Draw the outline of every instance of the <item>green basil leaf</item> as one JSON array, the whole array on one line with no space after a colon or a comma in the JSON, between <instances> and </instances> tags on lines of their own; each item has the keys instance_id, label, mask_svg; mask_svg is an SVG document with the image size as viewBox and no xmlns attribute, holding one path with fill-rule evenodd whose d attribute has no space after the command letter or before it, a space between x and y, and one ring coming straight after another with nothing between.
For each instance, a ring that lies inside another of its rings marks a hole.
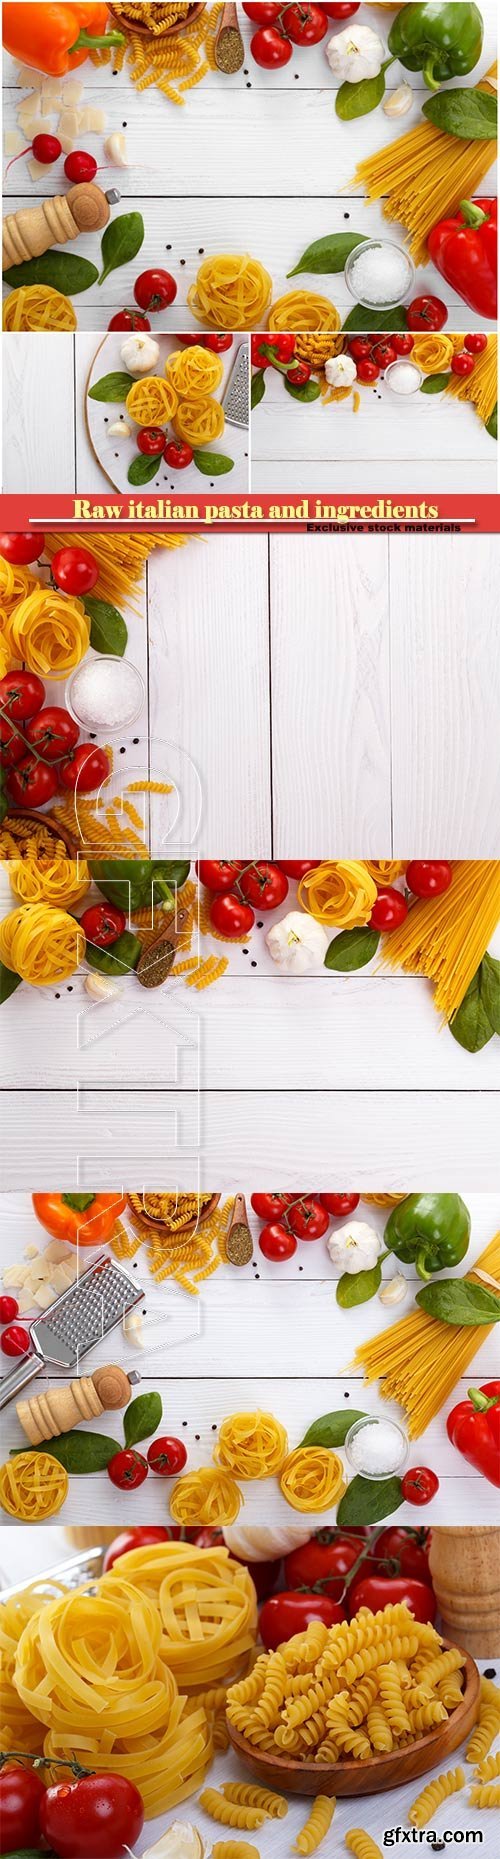
<instances>
[{"instance_id":1,"label":"green basil leaf","mask_svg":"<svg viewBox=\"0 0 500 1859\"><path fill-rule=\"evenodd\" d=\"M342 1309L351 1309L371 1299L379 1288L382 1277L382 1263L378 1260L374 1267L354 1274L344 1273L338 1282L336 1294L337 1302Z\"/></svg>"},{"instance_id":2,"label":"green basil leaf","mask_svg":"<svg viewBox=\"0 0 500 1859\"><path fill-rule=\"evenodd\" d=\"M49 250L41 255L9 268L4 274L4 280L11 289L36 284L52 287L71 298L89 289L95 282L99 276L97 268L84 257L67 252Z\"/></svg>"},{"instance_id":3,"label":"green basil leaf","mask_svg":"<svg viewBox=\"0 0 500 1859\"><path fill-rule=\"evenodd\" d=\"M124 655L128 638L128 630L123 616L111 603L87 594L83 600L85 610L91 621L90 644L96 652L119 657Z\"/></svg>"},{"instance_id":4,"label":"green basil leaf","mask_svg":"<svg viewBox=\"0 0 500 1859\"><path fill-rule=\"evenodd\" d=\"M404 1501L401 1480L397 1477L392 1477L385 1480L374 1481L357 1474L352 1480L340 1502L337 1512L337 1525L343 1527L352 1525L373 1524L395 1513L402 1505Z\"/></svg>"},{"instance_id":5,"label":"green basil leaf","mask_svg":"<svg viewBox=\"0 0 500 1859\"><path fill-rule=\"evenodd\" d=\"M441 90L427 100L423 107L423 114L432 124L445 132L462 140L495 140L497 135L497 100L494 95L477 89L458 88L454 90Z\"/></svg>"},{"instance_id":6,"label":"green basil leaf","mask_svg":"<svg viewBox=\"0 0 500 1859\"><path fill-rule=\"evenodd\" d=\"M292 379L285 377L284 382L285 389L292 398L298 401L307 403L316 401L320 396L321 391L320 386L317 380L311 379L301 385L294 386Z\"/></svg>"},{"instance_id":7,"label":"green basil leaf","mask_svg":"<svg viewBox=\"0 0 500 1859\"><path fill-rule=\"evenodd\" d=\"M4 963L0 961L0 1004L3 1004L17 989L21 983L21 977L6 967Z\"/></svg>"},{"instance_id":8,"label":"green basil leaf","mask_svg":"<svg viewBox=\"0 0 500 1859\"><path fill-rule=\"evenodd\" d=\"M141 1395L131 1402L124 1414L124 1434L127 1447L132 1446L156 1432L161 1422L163 1410L162 1401L159 1393L153 1391Z\"/></svg>"},{"instance_id":9,"label":"green basil leaf","mask_svg":"<svg viewBox=\"0 0 500 1859\"><path fill-rule=\"evenodd\" d=\"M119 1442L103 1434L91 1432L85 1433L75 1429L29 1449L38 1452L48 1452L50 1443L50 1455L60 1463L71 1476L87 1475L105 1469L116 1453L121 1450ZM16 1448L9 1456L15 1456L25 1448Z\"/></svg>"},{"instance_id":10,"label":"green basil leaf","mask_svg":"<svg viewBox=\"0 0 500 1859\"><path fill-rule=\"evenodd\" d=\"M489 420L486 425L485 431L495 440L498 440L498 402L494 408Z\"/></svg>"},{"instance_id":11,"label":"green basil leaf","mask_svg":"<svg viewBox=\"0 0 500 1859\"><path fill-rule=\"evenodd\" d=\"M335 108L337 116L343 121L349 122L373 111L383 99L386 90L385 67L382 67L378 75L355 83L345 82L341 85L337 95Z\"/></svg>"},{"instance_id":12,"label":"green basil leaf","mask_svg":"<svg viewBox=\"0 0 500 1859\"><path fill-rule=\"evenodd\" d=\"M96 382L89 391L89 398L99 402L110 403L124 402L133 384L133 377L126 372L117 371L109 373Z\"/></svg>"},{"instance_id":13,"label":"green basil leaf","mask_svg":"<svg viewBox=\"0 0 500 1859\"><path fill-rule=\"evenodd\" d=\"M420 393L430 396L440 394L446 389L451 378L451 373L440 373L426 377L420 388Z\"/></svg>"},{"instance_id":14,"label":"green basil leaf","mask_svg":"<svg viewBox=\"0 0 500 1859\"><path fill-rule=\"evenodd\" d=\"M86 1211L89 1206L92 1205L96 1198L95 1193L63 1193L61 1197L64 1204L77 1211Z\"/></svg>"},{"instance_id":15,"label":"green basil leaf","mask_svg":"<svg viewBox=\"0 0 500 1859\"><path fill-rule=\"evenodd\" d=\"M428 1314L444 1323L464 1327L476 1327L500 1321L500 1298L485 1286L463 1279L439 1279L425 1286L417 1293L416 1301Z\"/></svg>"},{"instance_id":16,"label":"green basil leaf","mask_svg":"<svg viewBox=\"0 0 500 1859\"><path fill-rule=\"evenodd\" d=\"M351 251L365 241L368 236L344 231L327 235L315 241L306 249L296 266L286 276L292 277L303 272L318 275L330 274L342 272Z\"/></svg>"},{"instance_id":17,"label":"green basil leaf","mask_svg":"<svg viewBox=\"0 0 500 1859\"><path fill-rule=\"evenodd\" d=\"M103 262L103 269L98 281L101 286L111 272L131 261L136 257L143 243L145 232L142 215L137 212L131 212L120 216L109 223L104 232L101 243Z\"/></svg>"},{"instance_id":18,"label":"green basil leaf","mask_svg":"<svg viewBox=\"0 0 500 1859\"><path fill-rule=\"evenodd\" d=\"M456 1042L471 1054L481 1051L490 1041L495 1033L491 1024L482 992L482 964L472 981L457 1012L449 1023L449 1029Z\"/></svg>"},{"instance_id":19,"label":"green basil leaf","mask_svg":"<svg viewBox=\"0 0 500 1859\"><path fill-rule=\"evenodd\" d=\"M392 310L380 311L372 311L358 304L349 314L342 326L342 331L350 331L362 334L366 333L387 331L392 332L407 331L407 312L403 305L398 306Z\"/></svg>"},{"instance_id":20,"label":"green basil leaf","mask_svg":"<svg viewBox=\"0 0 500 1859\"><path fill-rule=\"evenodd\" d=\"M204 475L210 478L226 474L234 468L234 462L229 456L196 448L193 451L193 460L198 470Z\"/></svg>"},{"instance_id":21,"label":"green basil leaf","mask_svg":"<svg viewBox=\"0 0 500 1859\"><path fill-rule=\"evenodd\" d=\"M254 410L261 402L265 396L266 388L265 373L262 368L252 375L251 388L251 409Z\"/></svg>"},{"instance_id":22,"label":"green basil leaf","mask_svg":"<svg viewBox=\"0 0 500 1859\"><path fill-rule=\"evenodd\" d=\"M368 965L376 953L380 942L380 934L366 926L340 932L329 945L324 964L330 971L346 973L355 971Z\"/></svg>"},{"instance_id":23,"label":"green basil leaf","mask_svg":"<svg viewBox=\"0 0 500 1859\"><path fill-rule=\"evenodd\" d=\"M128 482L135 486L141 486L153 480L158 474L161 462L161 456L150 457L138 453L132 461L127 474Z\"/></svg>"},{"instance_id":24,"label":"green basil leaf","mask_svg":"<svg viewBox=\"0 0 500 1859\"><path fill-rule=\"evenodd\" d=\"M487 953L486 953L481 966L481 997L483 1006L494 1033L500 1036L500 962Z\"/></svg>"},{"instance_id":25,"label":"green basil leaf","mask_svg":"<svg viewBox=\"0 0 500 1859\"><path fill-rule=\"evenodd\" d=\"M309 1428L300 1444L304 1447L318 1445L331 1449L343 1445L350 1427L357 1421L367 1416L363 1412L346 1408L320 1416Z\"/></svg>"}]
</instances>

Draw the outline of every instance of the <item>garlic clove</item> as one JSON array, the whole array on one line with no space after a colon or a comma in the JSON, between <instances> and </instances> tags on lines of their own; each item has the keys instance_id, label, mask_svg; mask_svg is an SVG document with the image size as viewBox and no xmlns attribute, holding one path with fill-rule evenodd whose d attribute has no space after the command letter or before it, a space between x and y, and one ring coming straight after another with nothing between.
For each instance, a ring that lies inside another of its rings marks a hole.
<instances>
[{"instance_id":1,"label":"garlic clove","mask_svg":"<svg viewBox=\"0 0 500 1859\"><path fill-rule=\"evenodd\" d=\"M131 428L124 418L120 418L111 425L108 429L108 434L111 436L115 436L125 438L131 436Z\"/></svg>"},{"instance_id":2,"label":"garlic clove","mask_svg":"<svg viewBox=\"0 0 500 1859\"><path fill-rule=\"evenodd\" d=\"M104 143L104 151L112 165L124 168L129 166L126 143L126 139L122 133L114 132L107 137Z\"/></svg>"},{"instance_id":3,"label":"garlic clove","mask_svg":"<svg viewBox=\"0 0 500 1859\"><path fill-rule=\"evenodd\" d=\"M406 1299L408 1292L408 1285L406 1280L403 1275L399 1273L395 1273L391 1279L383 1284L378 1293L379 1300L385 1306L391 1307L399 1304Z\"/></svg>"},{"instance_id":4,"label":"garlic clove","mask_svg":"<svg viewBox=\"0 0 500 1859\"><path fill-rule=\"evenodd\" d=\"M384 98L383 109L388 118L399 118L405 116L412 107L413 99L413 92L408 83L404 82L393 92L388 92Z\"/></svg>"},{"instance_id":5,"label":"garlic clove","mask_svg":"<svg viewBox=\"0 0 500 1859\"><path fill-rule=\"evenodd\" d=\"M122 991L121 987L112 979L96 972L92 972L87 975L84 982L85 991L92 997L98 1000L104 1000L121 995Z\"/></svg>"},{"instance_id":6,"label":"garlic clove","mask_svg":"<svg viewBox=\"0 0 500 1859\"><path fill-rule=\"evenodd\" d=\"M142 1859L210 1859L212 1848L193 1825L175 1821L162 1835L153 1847L147 1849Z\"/></svg>"},{"instance_id":7,"label":"garlic clove","mask_svg":"<svg viewBox=\"0 0 500 1859\"><path fill-rule=\"evenodd\" d=\"M140 1349L144 1349L143 1326L143 1317L142 1312L137 1309L133 1309L125 1314L123 1321L123 1333L128 1343Z\"/></svg>"}]
</instances>

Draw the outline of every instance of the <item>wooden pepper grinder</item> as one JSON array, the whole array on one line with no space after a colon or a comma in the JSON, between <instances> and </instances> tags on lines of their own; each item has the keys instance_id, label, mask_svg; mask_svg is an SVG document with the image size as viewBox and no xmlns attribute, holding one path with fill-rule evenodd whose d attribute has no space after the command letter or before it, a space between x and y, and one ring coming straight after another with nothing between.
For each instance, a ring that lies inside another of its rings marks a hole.
<instances>
[{"instance_id":1,"label":"wooden pepper grinder","mask_svg":"<svg viewBox=\"0 0 500 1859\"><path fill-rule=\"evenodd\" d=\"M241 1267L248 1263L253 1255L253 1244L249 1225L245 1199L243 1194L237 1193L234 1200L233 1208L225 1240L225 1246L228 1262L236 1266Z\"/></svg>"},{"instance_id":2,"label":"wooden pepper grinder","mask_svg":"<svg viewBox=\"0 0 500 1859\"><path fill-rule=\"evenodd\" d=\"M493 1526L433 1527L429 1557L432 1579L445 1634L476 1658L497 1659L500 1655L500 1529Z\"/></svg>"},{"instance_id":3,"label":"wooden pepper grinder","mask_svg":"<svg viewBox=\"0 0 500 1859\"><path fill-rule=\"evenodd\" d=\"M110 206L116 204L120 196L115 188L105 193L94 182L76 184L65 195L53 197L43 203L7 215L3 222L3 270L42 254L54 245L62 245L76 238L82 233L102 230L110 219Z\"/></svg>"},{"instance_id":4,"label":"wooden pepper grinder","mask_svg":"<svg viewBox=\"0 0 500 1859\"><path fill-rule=\"evenodd\" d=\"M108 1365L96 1370L92 1376L74 1380L70 1383L16 1404L16 1409L20 1423L30 1442L34 1446L68 1431L83 1421L99 1417L105 1411L125 1407L130 1400L132 1386L141 1380L139 1373L132 1370L129 1375L118 1365Z\"/></svg>"}]
</instances>

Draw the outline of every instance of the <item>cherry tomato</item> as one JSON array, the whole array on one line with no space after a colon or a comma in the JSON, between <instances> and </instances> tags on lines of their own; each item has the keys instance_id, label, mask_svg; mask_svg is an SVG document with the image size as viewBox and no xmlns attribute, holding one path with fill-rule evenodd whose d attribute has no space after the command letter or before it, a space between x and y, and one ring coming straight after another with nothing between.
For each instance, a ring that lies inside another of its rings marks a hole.
<instances>
[{"instance_id":1,"label":"cherry tomato","mask_svg":"<svg viewBox=\"0 0 500 1859\"><path fill-rule=\"evenodd\" d=\"M164 455L166 462L172 470L182 470L187 468L193 461L194 454L191 446L187 443L174 438L169 441L165 446Z\"/></svg>"},{"instance_id":2,"label":"cherry tomato","mask_svg":"<svg viewBox=\"0 0 500 1859\"><path fill-rule=\"evenodd\" d=\"M391 339L384 338L375 343L372 348L372 358L381 369L387 369L396 359L397 353Z\"/></svg>"},{"instance_id":3,"label":"cherry tomato","mask_svg":"<svg viewBox=\"0 0 500 1859\"><path fill-rule=\"evenodd\" d=\"M215 929L219 931L225 938L237 940L249 935L255 921L255 914L250 905L242 901L233 891L225 894L216 896L211 905L210 912L210 919Z\"/></svg>"},{"instance_id":4,"label":"cherry tomato","mask_svg":"<svg viewBox=\"0 0 500 1859\"><path fill-rule=\"evenodd\" d=\"M26 743L22 734L16 726L0 716L0 766L5 767L15 767L24 757L26 753Z\"/></svg>"},{"instance_id":5,"label":"cherry tomato","mask_svg":"<svg viewBox=\"0 0 500 1859\"><path fill-rule=\"evenodd\" d=\"M318 868L320 861L277 861L279 869L284 872L287 876L299 881L311 870Z\"/></svg>"},{"instance_id":6,"label":"cherry tomato","mask_svg":"<svg viewBox=\"0 0 500 1859\"><path fill-rule=\"evenodd\" d=\"M342 1599L345 1587L345 1578L356 1562L363 1546L363 1538L352 1535L347 1537L339 1530L327 1528L308 1542L300 1546L285 1557L284 1568L286 1585L291 1589L303 1589L314 1590L317 1584L321 1584L320 1592L335 1600Z\"/></svg>"},{"instance_id":7,"label":"cherry tomato","mask_svg":"<svg viewBox=\"0 0 500 1859\"><path fill-rule=\"evenodd\" d=\"M40 1844L39 1832L41 1803L45 1795L45 1787L35 1769L6 1765L0 1770L0 1854L7 1854L23 1850L39 1850Z\"/></svg>"},{"instance_id":8,"label":"cherry tomato","mask_svg":"<svg viewBox=\"0 0 500 1859\"><path fill-rule=\"evenodd\" d=\"M372 344L371 338L358 336L350 340L348 346L348 351L351 356L356 362L360 361L369 360L371 356Z\"/></svg>"},{"instance_id":9,"label":"cherry tomato","mask_svg":"<svg viewBox=\"0 0 500 1859\"><path fill-rule=\"evenodd\" d=\"M448 889L452 882L452 869L450 863L444 860L413 861L408 865L406 873L406 880L409 890L415 895L421 898L427 898L440 895Z\"/></svg>"},{"instance_id":10,"label":"cherry tomato","mask_svg":"<svg viewBox=\"0 0 500 1859\"><path fill-rule=\"evenodd\" d=\"M329 30L324 10L321 6L314 4L287 5L284 17L286 30L295 45L302 46L308 46L318 44Z\"/></svg>"},{"instance_id":11,"label":"cherry tomato","mask_svg":"<svg viewBox=\"0 0 500 1859\"><path fill-rule=\"evenodd\" d=\"M45 761L52 762L58 761L77 745L79 737L79 727L67 711L56 705L41 710L28 722L25 733L28 740L38 751Z\"/></svg>"},{"instance_id":12,"label":"cherry tomato","mask_svg":"<svg viewBox=\"0 0 500 1859\"><path fill-rule=\"evenodd\" d=\"M305 362L300 361L297 363L293 363L288 372L288 378L292 385L299 387L306 384L311 376L311 367Z\"/></svg>"},{"instance_id":13,"label":"cherry tomato","mask_svg":"<svg viewBox=\"0 0 500 1859\"><path fill-rule=\"evenodd\" d=\"M323 5L323 0L322 1L322 10L327 13L330 17L341 20L346 19L357 13L359 9L360 0L355 0L355 3L350 3L350 0L345 0L345 3Z\"/></svg>"},{"instance_id":14,"label":"cherry tomato","mask_svg":"<svg viewBox=\"0 0 500 1859\"><path fill-rule=\"evenodd\" d=\"M44 550L45 538L41 532L35 532L28 529L26 532L6 532L0 533L0 556L14 565L27 565L40 557Z\"/></svg>"},{"instance_id":15,"label":"cherry tomato","mask_svg":"<svg viewBox=\"0 0 500 1859\"><path fill-rule=\"evenodd\" d=\"M361 360L357 365L357 380L364 384L373 384L379 379L380 371L379 367L371 360Z\"/></svg>"},{"instance_id":16,"label":"cherry tomato","mask_svg":"<svg viewBox=\"0 0 500 1859\"><path fill-rule=\"evenodd\" d=\"M142 312L128 309L124 309L114 315L108 325L108 330L135 331L146 331L151 330L151 324L148 318Z\"/></svg>"},{"instance_id":17,"label":"cherry tomato","mask_svg":"<svg viewBox=\"0 0 500 1859\"><path fill-rule=\"evenodd\" d=\"M43 165L51 165L58 159L62 152L62 147L58 138L49 134L38 134L34 136L32 144L32 153L36 160Z\"/></svg>"},{"instance_id":18,"label":"cherry tomato","mask_svg":"<svg viewBox=\"0 0 500 1859\"><path fill-rule=\"evenodd\" d=\"M282 1643L305 1629L311 1621L320 1620L328 1627L346 1619L346 1612L343 1606L325 1594L302 1593L294 1590L289 1590L270 1597L262 1609L259 1620L259 1632L266 1650L274 1651Z\"/></svg>"},{"instance_id":19,"label":"cherry tomato","mask_svg":"<svg viewBox=\"0 0 500 1859\"><path fill-rule=\"evenodd\" d=\"M475 364L475 358L472 354L463 352L453 355L451 363L451 372L461 378L466 378L474 372Z\"/></svg>"},{"instance_id":20,"label":"cherry tomato","mask_svg":"<svg viewBox=\"0 0 500 1859\"><path fill-rule=\"evenodd\" d=\"M288 893L288 882L285 874L280 871L278 867L266 861L258 861L242 871L239 881L239 887L247 901L253 905L257 911L267 912L276 908L284 901Z\"/></svg>"},{"instance_id":21,"label":"cherry tomato","mask_svg":"<svg viewBox=\"0 0 500 1859\"><path fill-rule=\"evenodd\" d=\"M410 331L441 331L448 319L448 311L444 302L437 297L426 293L416 297L407 309L407 323Z\"/></svg>"},{"instance_id":22,"label":"cherry tomato","mask_svg":"<svg viewBox=\"0 0 500 1859\"><path fill-rule=\"evenodd\" d=\"M234 338L232 334L227 334L214 332L206 335L203 339L203 346L207 349L216 353L220 353L228 351L233 345Z\"/></svg>"},{"instance_id":23,"label":"cherry tomato","mask_svg":"<svg viewBox=\"0 0 500 1859\"><path fill-rule=\"evenodd\" d=\"M5 1324L12 1322L17 1317L19 1308L17 1300L13 1297L8 1295L2 1295L0 1298L0 1323Z\"/></svg>"},{"instance_id":24,"label":"cherry tomato","mask_svg":"<svg viewBox=\"0 0 500 1859\"><path fill-rule=\"evenodd\" d=\"M408 913L408 904L403 894L394 887L385 887L380 890L369 920L371 928L388 933L394 930L403 923Z\"/></svg>"},{"instance_id":25,"label":"cherry tomato","mask_svg":"<svg viewBox=\"0 0 500 1859\"><path fill-rule=\"evenodd\" d=\"M294 1234L302 1240L313 1241L323 1236L328 1229L329 1222L327 1213L319 1198L309 1196L304 1198L291 1209L288 1216L290 1226Z\"/></svg>"},{"instance_id":26,"label":"cherry tomato","mask_svg":"<svg viewBox=\"0 0 500 1859\"><path fill-rule=\"evenodd\" d=\"M69 1780L60 1782L45 1791L40 1808L40 1827L45 1841L60 1859L123 1859L135 1846L144 1825L144 1809L141 1795L135 1785L122 1775L105 1773L87 1775L77 1781Z\"/></svg>"},{"instance_id":27,"label":"cherry tomato","mask_svg":"<svg viewBox=\"0 0 500 1859\"><path fill-rule=\"evenodd\" d=\"M196 863L196 872L202 884L207 888L216 892L229 891L234 887L236 878L241 869L241 861L217 860L201 860Z\"/></svg>"},{"instance_id":28,"label":"cherry tomato","mask_svg":"<svg viewBox=\"0 0 500 1859\"><path fill-rule=\"evenodd\" d=\"M147 1456L148 1463L152 1471L162 1477L169 1477L182 1471L187 1461L187 1451L183 1442L173 1437L162 1436L154 1440L148 1451Z\"/></svg>"},{"instance_id":29,"label":"cherry tomato","mask_svg":"<svg viewBox=\"0 0 500 1859\"><path fill-rule=\"evenodd\" d=\"M6 1328L1 1337L0 1346L4 1353L11 1357L24 1356L30 1348L30 1339L28 1331L21 1325L13 1323Z\"/></svg>"},{"instance_id":30,"label":"cherry tomato","mask_svg":"<svg viewBox=\"0 0 500 1859\"><path fill-rule=\"evenodd\" d=\"M0 711L15 722L23 723L40 711L45 699L44 686L40 678L34 673L22 671L11 671L4 676L0 683Z\"/></svg>"},{"instance_id":31,"label":"cherry tomato","mask_svg":"<svg viewBox=\"0 0 500 1859\"><path fill-rule=\"evenodd\" d=\"M181 1536L181 1529L177 1527L151 1526L132 1527L119 1532L106 1549L103 1562L103 1572L107 1573L122 1556L137 1548L171 1540L179 1540Z\"/></svg>"},{"instance_id":32,"label":"cherry tomato","mask_svg":"<svg viewBox=\"0 0 500 1859\"><path fill-rule=\"evenodd\" d=\"M391 1604L405 1604L418 1622L433 1624L436 1616L437 1604L432 1588L428 1583L404 1575L393 1577L373 1574L363 1577L361 1568L359 1577L348 1590L347 1603L350 1618L363 1607L375 1612Z\"/></svg>"},{"instance_id":33,"label":"cherry tomato","mask_svg":"<svg viewBox=\"0 0 500 1859\"><path fill-rule=\"evenodd\" d=\"M486 334L478 332L472 333L466 336L464 342L464 347L470 355L477 355L483 353L487 346L488 338Z\"/></svg>"},{"instance_id":34,"label":"cherry tomato","mask_svg":"<svg viewBox=\"0 0 500 1859\"><path fill-rule=\"evenodd\" d=\"M257 1193L251 1195L251 1206L255 1213L262 1219L266 1221L272 1221L280 1217L295 1197L291 1194L275 1192L264 1193Z\"/></svg>"},{"instance_id":35,"label":"cherry tomato","mask_svg":"<svg viewBox=\"0 0 500 1859\"><path fill-rule=\"evenodd\" d=\"M85 911L80 919L81 925L87 941L92 942L97 948L106 948L112 945L126 929L126 916L122 910L108 903L93 905Z\"/></svg>"},{"instance_id":36,"label":"cherry tomato","mask_svg":"<svg viewBox=\"0 0 500 1859\"><path fill-rule=\"evenodd\" d=\"M91 591L98 579L99 569L94 557L86 549L68 546L58 551L52 559L51 568L52 577L62 592L72 595L81 596Z\"/></svg>"},{"instance_id":37,"label":"cherry tomato","mask_svg":"<svg viewBox=\"0 0 500 1859\"><path fill-rule=\"evenodd\" d=\"M163 429L157 427L141 428L136 436L136 442L140 453L146 456L158 456L163 453L165 446L165 434Z\"/></svg>"},{"instance_id":38,"label":"cherry tomato","mask_svg":"<svg viewBox=\"0 0 500 1859\"><path fill-rule=\"evenodd\" d=\"M127 1448L118 1451L109 1461L107 1467L108 1476L115 1486L122 1490L135 1489L142 1485L148 1475L148 1464L146 1459L133 1448Z\"/></svg>"},{"instance_id":39,"label":"cherry tomato","mask_svg":"<svg viewBox=\"0 0 500 1859\"><path fill-rule=\"evenodd\" d=\"M82 150L74 150L67 155L64 164L64 171L68 179L75 184L92 182L97 172L98 165L94 155Z\"/></svg>"},{"instance_id":40,"label":"cherry tomato","mask_svg":"<svg viewBox=\"0 0 500 1859\"><path fill-rule=\"evenodd\" d=\"M439 1480L437 1476L431 1469L423 1467L413 1467L403 1476L402 1483L403 1498L407 1502L417 1506L423 1506L430 1502L439 1489Z\"/></svg>"},{"instance_id":41,"label":"cherry tomato","mask_svg":"<svg viewBox=\"0 0 500 1859\"><path fill-rule=\"evenodd\" d=\"M9 798L14 806L22 808L37 808L44 805L55 796L58 786L58 776L53 768L31 755L27 755L8 775L7 786Z\"/></svg>"},{"instance_id":42,"label":"cherry tomato","mask_svg":"<svg viewBox=\"0 0 500 1859\"><path fill-rule=\"evenodd\" d=\"M292 44L275 25L270 25L259 30L251 38L251 51L255 61L261 68L271 70L281 68L288 64L292 56Z\"/></svg>"},{"instance_id":43,"label":"cherry tomato","mask_svg":"<svg viewBox=\"0 0 500 1859\"><path fill-rule=\"evenodd\" d=\"M95 791L109 775L109 762L104 750L90 743L78 746L68 760L61 763L58 771L60 784L69 791L77 791L80 795Z\"/></svg>"},{"instance_id":44,"label":"cherry tomato","mask_svg":"<svg viewBox=\"0 0 500 1859\"><path fill-rule=\"evenodd\" d=\"M264 26L272 24L279 16L282 10L282 0L277 4L267 4L267 0L259 0L259 4L246 4L244 0L243 7L243 11L251 21Z\"/></svg>"},{"instance_id":45,"label":"cherry tomato","mask_svg":"<svg viewBox=\"0 0 500 1859\"><path fill-rule=\"evenodd\" d=\"M145 311L156 312L172 304L177 295L177 285L175 279L167 270L151 268L140 274L134 285L134 297L139 306Z\"/></svg>"},{"instance_id":46,"label":"cherry tomato","mask_svg":"<svg viewBox=\"0 0 500 1859\"><path fill-rule=\"evenodd\" d=\"M405 334L397 332L391 335L391 345L395 351L397 357L401 357L408 356L412 352L414 345L414 336L409 332Z\"/></svg>"},{"instance_id":47,"label":"cherry tomato","mask_svg":"<svg viewBox=\"0 0 500 1859\"><path fill-rule=\"evenodd\" d=\"M428 1586L432 1586L429 1564L429 1552L431 1533L427 1528L413 1529L402 1526L390 1526L377 1537L375 1552L375 1561L377 1572L391 1573L390 1564L393 1563L394 1573L413 1577Z\"/></svg>"},{"instance_id":48,"label":"cherry tomato","mask_svg":"<svg viewBox=\"0 0 500 1859\"><path fill-rule=\"evenodd\" d=\"M336 1194L322 1193L320 1197L322 1204L332 1216L338 1218L345 1217L354 1212L360 1201L360 1195L355 1193L342 1193Z\"/></svg>"},{"instance_id":49,"label":"cherry tomato","mask_svg":"<svg viewBox=\"0 0 500 1859\"><path fill-rule=\"evenodd\" d=\"M271 1262L282 1262L290 1259L297 1249L297 1241L293 1234L280 1222L274 1222L263 1227L258 1240L259 1247L265 1257Z\"/></svg>"}]
</instances>

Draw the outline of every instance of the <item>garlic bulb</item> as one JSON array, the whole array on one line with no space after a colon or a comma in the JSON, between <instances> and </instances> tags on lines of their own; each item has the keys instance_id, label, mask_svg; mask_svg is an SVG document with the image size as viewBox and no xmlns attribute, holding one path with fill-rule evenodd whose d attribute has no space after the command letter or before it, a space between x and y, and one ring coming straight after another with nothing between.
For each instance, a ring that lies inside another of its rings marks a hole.
<instances>
[{"instance_id":1,"label":"garlic bulb","mask_svg":"<svg viewBox=\"0 0 500 1859\"><path fill-rule=\"evenodd\" d=\"M388 92L384 98L383 107L384 113L390 118L400 118L407 114L412 107L413 99L413 93L411 87L404 81L394 92Z\"/></svg>"},{"instance_id":2,"label":"garlic bulb","mask_svg":"<svg viewBox=\"0 0 500 1859\"><path fill-rule=\"evenodd\" d=\"M108 428L108 436L124 437L122 438L130 437L132 430L124 418L120 418Z\"/></svg>"},{"instance_id":3,"label":"garlic bulb","mask_svg":"<svg viewBox=\"0 0 500 1859\"><path fill-rule=\"evenodd\" d=\"M109 135L105 141L104 146L104 151L111 163L121 168L125 168L129 165L127 155L126 140L123 134L115 132Z\"/></svg>"},{"instance_id":4,"label":"garlic bulb","mask_svg":"<svg viewBox=\"0 0 500 1859\"><path fill-rule=\"evenodd\" d=\"M160 352L158 343L149 334L131 334L123 344L120 352L120 356L124 366L133 377L138 377L152 373L157 364Z\"/></svg>"},{"instance_id":5,"label":"garlic bulb","mask_svg":"<svg viewBox=\"0 0 500 1859\"><path fill-rule=\"evenodd\" d=\"M277 1559L310 1540L311 1530L298 1524L287 1524L271 1528L232 1526L223 1530L225 1544L232 1554L249 1562L256 1562Z\"/></svg>"},{"instance_id":6,"label":"garlic bulb","mask_svg":"<svg viewBox=\"0 0 500 1859\"><path fill-rule=\"evenodd\" d=\"M349 387L353 385L357 377L356 363L349 354L343 354L328 358L325 365L325 377L329 384L335 387Z\"/></svg>"},{"instance_id":7,"label":"garlic bulb","mask_svg":"<svg viewBox=\"0 0 500 1859\"><path fill-rule=\"evenodd\" d=\"M113 979L97 972L90 972L85 978L84 984L85 990L89 995L98 1000L104 1000L121 995L122 990Z\"/></svg>"},{"instance_id":8,"label":"garlic bulb","mask_svg":"<svg viewBox=\"0 0 500 1859\"><path fill-rule=\"evenodd\" d=\"M392 1307L399 1304L406 1299L408 1292L408 1285L406 1280L403 1275L399 1273L395 1273L391 1279L383 1284L378 1293L378 1297L384 1306Z\"/></svg>"},{"instance_id":9,"label":"garlic bulb","mask_svg":"<svg viewBox=\"0 0 500 1859\"><path fill-rule=\"evenodd\" d=\"M176 1821L163 1833L158 1841L144 1853L143 1859L210 1859L212 1848L193 1825Z\"/></svg>"}]
</instances>

